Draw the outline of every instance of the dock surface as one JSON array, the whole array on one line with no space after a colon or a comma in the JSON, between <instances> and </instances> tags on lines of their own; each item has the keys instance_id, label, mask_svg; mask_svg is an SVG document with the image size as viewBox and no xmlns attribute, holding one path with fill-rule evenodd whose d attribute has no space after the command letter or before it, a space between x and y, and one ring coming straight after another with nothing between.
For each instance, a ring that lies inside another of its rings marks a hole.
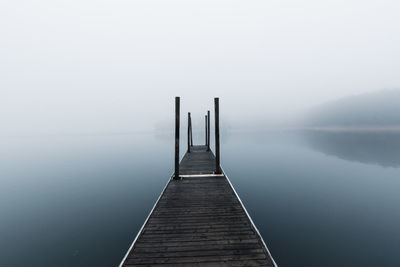
<instances>
[{"instance_id":1,"label":"dock surface","mask_svg":"<svg viewBox=\"0 0 400 267\"><path fill-rule=\"evenodd\" d=\"M228 179L225 175L214 175L215 167L215 159L213 153L206 150L207 146L193 146L190 153L186 153L180 164L180 174L184 177L180 180L171 179L168 183L123 260L120 266L155 266L159 265L166 266L276 266L262 238L250 218Z\"/></svg>"}]
</instances>

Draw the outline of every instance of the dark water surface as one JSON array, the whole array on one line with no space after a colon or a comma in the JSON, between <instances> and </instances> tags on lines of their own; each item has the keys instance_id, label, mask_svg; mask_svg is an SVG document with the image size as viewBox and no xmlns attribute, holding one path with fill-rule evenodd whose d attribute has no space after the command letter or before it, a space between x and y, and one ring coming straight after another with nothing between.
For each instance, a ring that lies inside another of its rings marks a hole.
<instances>
[{"instance_id":1,"label":"dark water surface","mask_svg":"<svg viewBox=\"0 0 400 267\"><path fill-rule=\"evenodd\" d=\"M273 132L253 134L233 133L223 135L221 147L223 167L263 236L272 254L279 266L400 266L400 133L355 133L321 132ZM128 135L8 137L1 140L0 165L0 266L117 266L123 257L171 174L173 159L173 136L155 136L151 134L133 134ZM195 141L203 142L203 136L198 136Z\"/></svg>"}]
</instances>

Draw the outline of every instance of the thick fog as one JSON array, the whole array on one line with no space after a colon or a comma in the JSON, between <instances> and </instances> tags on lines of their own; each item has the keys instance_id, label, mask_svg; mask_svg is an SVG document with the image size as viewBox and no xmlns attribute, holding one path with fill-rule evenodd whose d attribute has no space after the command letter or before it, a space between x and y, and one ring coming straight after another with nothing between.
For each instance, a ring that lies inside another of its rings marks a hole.
<instances>
[{"instance_id":1,"label":"thick fog","mask_svg":"<svg viewBox=\"0 0 400 267\"><path fill-rule=\"evenodd\" d=\"M270 0L264 1L184 1L120 0L96 1L92 0L68 1L49 0L27 1L0 0L0 121L2 134L114 133L163 129L173 125L174 96L181 95L182 113L193 111L193 121L203 121L205 111L213 108L213 96L221 97L221 122L237 128L242 124L278 121L318 104L348 95L360 94L387 88L400 88L400 2L383 0L287 1Z\"/></svg>"}]
</instances>

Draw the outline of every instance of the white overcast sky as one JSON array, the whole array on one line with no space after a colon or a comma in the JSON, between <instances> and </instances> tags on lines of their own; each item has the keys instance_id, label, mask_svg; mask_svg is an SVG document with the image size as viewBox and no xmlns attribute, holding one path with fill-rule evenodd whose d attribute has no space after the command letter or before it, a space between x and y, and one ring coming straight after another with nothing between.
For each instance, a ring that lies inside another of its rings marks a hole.
<instances>
[{"instance_id":1,"label":"white overcast sky","mask_svg":"<svg viewBox=\"0 0 400 267\"><path fill-rule=\"evenodd\" d=\"M400 88L400 1L340 0L328 1L314 0L212 1L120 0L99 1L90 0L69 1L47 0L0 0L0 121L2 132L18 133L29 132L53 133L70 132L114 132L152 129L157 125L173 125L174 95L182 96L182 112L192 111L195 119L203 119L203 111L212 108L213 96L220 96L222 116L233 125L238 121L258 119L274 119L338 97L388 88Z\"/></svg>"}]
</instances>

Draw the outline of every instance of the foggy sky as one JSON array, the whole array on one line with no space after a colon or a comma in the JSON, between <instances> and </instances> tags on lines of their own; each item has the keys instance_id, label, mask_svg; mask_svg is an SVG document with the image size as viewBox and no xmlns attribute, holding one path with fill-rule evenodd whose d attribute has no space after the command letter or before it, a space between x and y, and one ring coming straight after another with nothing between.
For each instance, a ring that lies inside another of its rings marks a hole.
<instances>
[{"instance_id":1,"label":"foggy sky","mask_svg":"<svg viewBox=\"0 0 400 267\"><path fill-rule=\"evenodd\" d=\"M357 94L388 88L400 88L400 2L383 0L288 1L269 0L265 1L177 1L153 0L67 1L50 0L26 1L0 0L0 122L2 133L27 133L120 132L152 129L173 124L174 96L181 95L182 113L192 111L194 120L202 121L205 110L212 109L214 95L221 98L222 121L234 126L245 121L276 120L325 101L348 95Z\"/></svg>"}]
</instances>

